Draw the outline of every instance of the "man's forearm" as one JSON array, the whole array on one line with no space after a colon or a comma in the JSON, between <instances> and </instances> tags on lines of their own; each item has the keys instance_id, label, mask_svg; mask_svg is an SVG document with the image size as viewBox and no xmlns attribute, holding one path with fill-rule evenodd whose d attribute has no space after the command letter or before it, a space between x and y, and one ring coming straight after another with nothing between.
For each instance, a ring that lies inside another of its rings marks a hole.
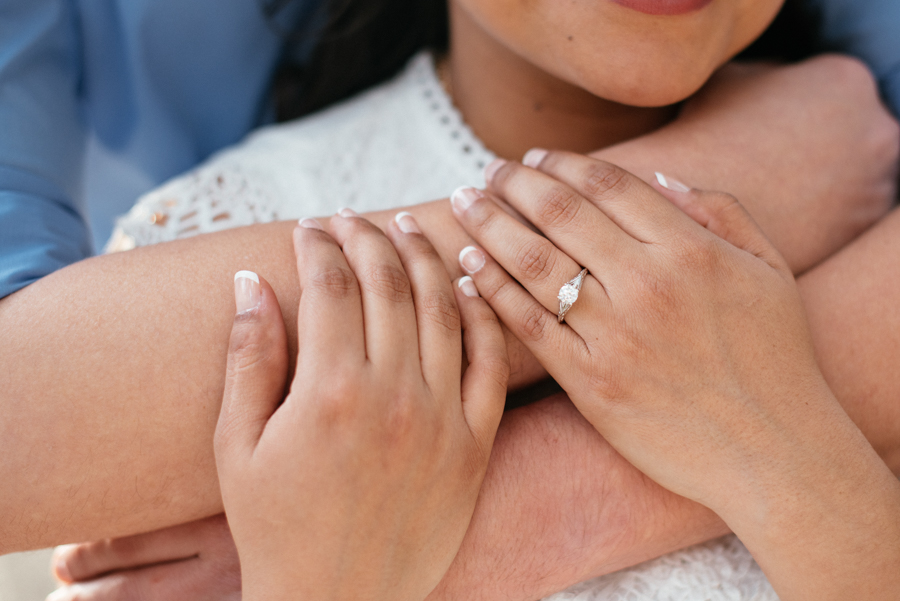
<instances>
[{"instance_id":1,"label":"man's forearm","mask_svg":"<svg viewBox=\"0 0 900 601\"><path fill-rule=\"evenodd\" d=\"M591 426L564 395L559 395L507 413L501 424L472 523L450 571L428 599L485 601L501 599L528 601L546 596L588 578L622 569L685 546L714 538L729 531L722 521L707 508L667 492L629 464Z\"/></svg>"}]
</instances>

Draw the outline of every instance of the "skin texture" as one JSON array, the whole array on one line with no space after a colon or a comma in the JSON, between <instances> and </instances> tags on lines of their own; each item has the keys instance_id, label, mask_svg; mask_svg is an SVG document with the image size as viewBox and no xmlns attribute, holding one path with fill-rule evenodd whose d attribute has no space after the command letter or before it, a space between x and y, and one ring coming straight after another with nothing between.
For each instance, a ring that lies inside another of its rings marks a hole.
<instances>
[{"instance_id":1,"label":"skin texture","mask_svg":"<svg viewBox=\"0 0 900 601\"><path fill-rule=\"evenodd\" d=\"M231 312L230 273L246 266L269 274L283 307L291 307L291 250L275 233L291 226L272 225L235 231L142 250L123 257L103 257L66 270L0 303L0 317L11 331L3 365L27 365L25 372L6 371L4 406L5 481L16 482L28 473L28 486L42 483L36 495L2 499L10 514L3 540L6 550L152 529L212 513L220 507L209 448L217 405L227 332L219 329ZM543 442L553 436L572 441L567 465L576 465L591 444L608 460L609 479L596 479L593 467L581 486L613 507L642 497L647 516L628 509L612 530L573 495L548 494L523 507L504 492L506 485L519 490L524 481L545 483L547 493L566 489L556 485L559 464L501 461L479 507L468 540L481 541L497 537L514 548L503 579L480 579L483 563L474 559L482 545L464 543L464 553L438 593L467 590L465 582L482 582L485 596L509 589L545 594L592 575L722 533L723 526L703 527L711 521L708 512L689 508L668 496L660 498L638 478L618 479L616 454L603 455L600 437L581 437L566 424L572 412L541 411L540 405L509 414L510 431L497 442L498 458L542 456L563 460ZM688 168L697 169L696 180L721 180L746 197L768 200L760 220L772 239L812 234L777 217L797 198L790 183L807 172L812 190L821 174L848 172L855 164L836 154L842 148L874 152L862 166L880 165L865 190L879 190L896 157L896 139L863 71L852 61L822 60L793 69L795 88L777 87L783 103L763 103L775 125L769 132L749 123L732 97L732 122L715 117L707 130L695 119L691 137L709 158L691 162L688 149L666 130L607 152L637 173L659 168L692 182ZM892 396L868 396L865 406L856 406L856 390L896 390L888 372L869 362L860 369L825 372L831 384L843 377L848 395L839 397L859 422L876 406L882 412L865 429L883 453L895 442L894 421L880 419L893 410ZM854 125L859 107L872 106L871 119L861 130L838 131L805 147L791 126L812 109L829 115L843 106L852 119L824 121L835 126ZM415 209L424 230L440 227L443 257L451 267L467 238L447 227L453 220L445 203ZM849 286L839 302L850 303L855 289L891 295L890 282L854 264L868 262L886 269L890 255L880 248L862 251L838 278L850 282L867 273L873 283L863 288ZM881 327L889 312L871 326L855 322L861 347L840 349L842 354L890 354L889 330ZM847 212L833 215L833 231L846 240L848 224L862 212L886 208L889 198L854 196L842 206ZM157 498L137 494L133 486L122 486L122 472L137 476L164 473L169 485ZM813 156L809 168L779 173L778 162L766 158L778 140L798 156ZM51 404L41 416L29 401L36 374L40 383L59 382L41 401ZM565 567L546 562L541 541L558 531ZM839 299L811 288L805 302L812 316ZM108 458L91 473L91 487L83 486L84 476L72 480L82 465L98 456ZM63 457L51 451L42 460L48 429L70 451ZM741 155L710 151L716 141L742 139ZM113 320L100 310L110 295L120 299L121 313ZM813 335L832 327L839 332L841 320L813 318ZM74 413L64 410L84 391L93 403ZM565 533L605 531L589 546ZM764 179L743 169L746 160L766 166ZM829 85L836 78L868 82L868 87ZM23 453L31 455L29 472L14 469ZM186 351L165 359L165 340ZM43 431L13 427L16 423L47 423ZM520 516L528 510L531 519L505 522L495 516ZM121 348L105 357L102 348L121 339ZM135 390L153 390L154 403L146 403ZM145 334L159 344L134 347ZM99 347L96 360L84 355L85 348ZM756 102L742 108L754 116L760 105ZM156 449L154 454L140 453L143 443ZM50 349L33 341L55 339ZM34 500L44 504L29 518ZM73 367L64 382L55 376ZM89 448L81 444L87 434L93 441ZM510 540L508 532L520 532L521 539ZM814 163L839 158L837 165ZM209 361L211 376L205 376L204 361ZM106 330L112 342L100 344ZM764 139L750 144L754 132ZM208 327L208 339L196 335ZM116 452L102 453L104 443ZM102 505L103 496L117 502ZM156 435L150 424L163 426ZM93 407L108 398L108 406ZM688 165L678 163L686 153Z\"/></svg>"},{"instance_id":2,"label":"skin texture","mask_svg":"<svg viewBox=\"0 0 900 601\"><path fill-rule=\"evenodd\" d=\"M644 14L607 1L578 0L566 4L564 11L555 0L458 0L453 3L453 18L471 20L475 27L465 29L465 39L454 38L454 48L470 45L476 38L489 39L509 52L502 60L518 60L536 78L539 71L581 89L584 93L616 103L638 107L664 107L689 97L703 86L714 72L760 35L781 8L784 0L741 0L714 3L687 15L664 17ZM507 63L507 68L493 73L509 72L518 68ZM454 23L455 32L460 33L459 23Z\"/></svg>"},{"instance_id":3,"label":"skin texture","mask_svg":"<svg viewBox=\"0 0 900 601\"><path fill-rule=\"evenodd\" d=\"M717 510L753 552L782 599L880 599L900 587L900 485L839 406L818 370L795 281L788 266L737 200L728 195L698 192L663 177L665 198L620 168L579 155L539 150L526 155L526 167L498 160L487 171L490 191L508 202L547 238L509 215L490 195L468 187L452 196L454 213L470 234L499 251L491 258L472 246L459 260L501 318L568 391L582 414L637 467L667 488ZM348 209L332 221L333 241L315 220L303 219L293 235L301 289L297 367L289 395L282 400L288 345L272 288L252 274L236 275L237 314L230 339L225 393L214 444L223 497L241 559L244 599L343 598L422 600L442 578L465 534L503 408L509 370L500 325L466 278L453 290L439 258L412 217L401 213L383 233ZM565 325L554 320L552 283L581 264L590 266L582 293L589 297L573 308ZM459 370L461 320L469 364L459 385Z\"/></svg>"},{"instance_id":4,"label":"skin texture","mask_svg":"<svg viewBox=\"0 0 900 601\"><path fill-rule=\"evenodd\" d=\"M662 169L690 182L726 179L747 198L761 198L751 210L790 263L809 264L809 247L831 249L857 234L866 215L877 215L887 210L897 147L896 127L878 103L870 77L856 62L826 57L798 66L749 75L744 69L715 81L698 99L704 110L690 111L690 123L676 122L655 134L602 152L638 173ZM563 398L557 397L506 413L499 431L482 493L458 558L432 598L533 598L548 594L589 577L609 572L727 532L725 525L705 508L664 491L625 462ZM890 299L900 298L900 283L882 275L894 271L899 220L893 215L850 246L800 279L799 286L809 317L818 359L840 402L895 471L900 469L897 426L900 415L894 392L900 385L889 368L898 352L893 332L900 331L900 316ZM71 579L86 580L115 569L145 565L115 541L72 549L67 558ZM171 599L148 574L161 568L140 568L91 582L89 599ZM457 250L470 242L457 231L445 203L414 208L425 231L441 231L436 239L449 267L457 270ZM230 572L226 566L213 577L203 570L185 571L175 562L167 575L187 588L201 579L215 595L234 591L222 577ZM154 536L131 538L125 548L138 547L140 557L181 557L178 544ZM207 536L197 542L195 526L187 525L180 532L204 547L197 560L229 554ZM832 209L830 230L836 241L821 245L826 236L812 227L796 227L793 222L823 224ZM228 302L223 311L230 312L230 281L208 280ZM225 258L222 248L197 254L196 265ZM65 282L91 289L94 276L81 275ZM245 249L269 242L272 237L242 238ZM235 270L250 264L227 258L219 270ZM794 126L825 137L807 141ZM742 168L747 161L760 165L762 176ZM833 129L808 129L810 121L830 124ZM216 306L220 295L211 293L203 299ZM832 175L838 173L851 178L851 187ZM788 164L769 155L796 157ZM145 250L159 256L166 245ZM791 153L770 151L780 143ZM102 283L115 286L115 276Z\"/></svg>"},{"instance_id":5,"label":"skin texture","mask_svg":"<svg viewBox=\"0 0 900 601\"><path fill-rule=\"evenodd\" d=\"M9 380L4 382L2 438L9 450L2 474L14 483L0 499L13 517L0 528L3 549L16 549L90 537L129 534L203 517L222 510L209 445L221 396L227 332L223 316L230 314L227 275L245 267L267 275L291 324L297 291L296 276L284 266L290 256L289 225L267 225L137 250L125 256L96 258L65 270L3 301L0 314L8 339L0 351ZM710 187L729 189L744 198L760 197L773 206L795 202L775 185L768 193L744 193L743 161L753 158L752 149L741 148L727 169L706 159L698 169L718 175ZM432 205L417 214L425 232L451 221L446 205ZM465 235L441 235L442 257L454 257ZM512 354L513 374L521 382L534 377L534 367ZM831 221L846 239L844 214ZM624 165L640 174L647 170L638 159ZM785 225L775 218L763 226L772 232ZM715 21L737 23L739 12ZM668 166L667 171L686 178L689 172ZM118 307L114 313L103 310L112 297ZM727 45L716 60L727 60L732 45ZM486 37L469 26L469 39ZM860 154L856 139L844 146ZM374 221L384 224L391 215L379 215ZM595 14L590 21L602 20L606 15ZM288 339L293 350L298 342Z\"/></svg>"},{"instance_id":6,"label":"skin texture","mask_svg":"<svg viewBox=\"0 0 900 601\"><path fill-rule=\"evenodd\" d=\"M7 460L0 475L11 485L0 499L9 519L0 529L3 551L91 537L128 534L205 516L221 509L210 447L221 392L230 305L230 273L247 267L268 274L290 324L297 283L290 267L289 225L271 225L137 251L126 258L102 258L68 269L0 303L0 322L10 338L0 351L4 373L0 435ZM794 72L797 88L775 86L787 103L734 102L724 111L709 106L689 128L660 130L655 137L609 149L610 158L646 178L657 168L710 189L726 189L741 197L794 268L805 269L828 257L885 212L889 201L897 142L863 70L849 62ZM476 579L485 595L518 591L525 597L552 591L596 573L673 549L724 530L709 514L647 488L640 478L615 482L617 455L608 453L610 480L596 481L596 466L584 466L581 486L610 501L609 515L584 514L584 504L550 495L544 498L558 510L528 504L532 518L492 532L495 516L516 515L517 498L504 492L531 461L509 462L496 477L495 497L481 505L497 512L476 515L461 556L438 591L469 591L478 569L477 553L493 547L467 543L491 532L508 546L510 531L521 532L504 576ZM865 432L883 454L896 447L895 422L882 419L894 410L890 372L870 370L871 363L846 375L848 396L840 399L859 422L875 415ZM472 113L475 131L504 156L518 156L532 144L583 150L610 145L672 115L670 109L623 133L601 125L589 139L517 139L507 147ZM646 102L669 102L685 97L745 42L736 35L699 63L696 83L685 71L693 62L646 72L644 81L663 82L669 91ZM554 127L539 129L540 116L509 110L506 123L519 123L519 132L583 131L586 104L576 102L552 109ZM440 231L441 253L450 268L467 237L447 227L452 220L446 203L415 209L424 231ZM475 106L479 86L467 84L466 73L482 82L494 66L505 65L511 73L516 63L492 62L482 53L480 70L451 63L458 104ZM555 78L528 77L516 96L539 100L538 91L566 92L559 83L575 79L542 64ZM615 502L632 506L638 497L648 516L622 515L614 532L585 541L572 533L610 531L600 518L617 515ZM521 439L508 439L511 457L527 457L543 447L529 438L548 435L536 427L514 430ZM548 484L587 451L573 444L568 461L521 475ZM508 38L471 28L462 47L490 49ZM540 542L559 535L567 566L549 565ZM556 65L585 63L598 49L563 56L541 49ZM534 366L513 351L513 374L522 382L534 378ZM745 28L747 42L767 18L768 4L756 3L760 24ZM862 336L857 357L880 352L878 345ZM884 315L874 324L861 324L873 336L882 336ZM456 10L456 23L479 22L470 11ZM674 26L666 35L704 40L708 35L690 35ZM534 410L517 413L521 420L551 418ZM856 389L878 390L857 407ZM573 414L547 412L558 417L560 433ZM734 33L742 23L731 14L731 26L715 29ZM598 436L580 442L596 444L602 455L605 443ZM497 19L526 12L496 10ZM556 49L570 42L561 36L551 41ZM115 315L106 310L111 298L118 304ZM641 102L608 94L610 100ZM705 130L702 115L714 115ZM598 14L575 25L608 17ZM771 124L772 131L760 131L760 123ZM822 327L839 330L831 319ZM586 36L574 37L573 50ZM385 225L391 214L376 216ZM826 304L830 297L810 299Z\"/></svg>"},{"instance_id":7,"label":"skin texture","mask_svg":"<svg viewBox=\"0 0 900 601\"><path fill-rule=\"evenodd\" d=\"M230 338L225 393L215 437L216 460L225 506L240 558L245 600L312 599L419 600L434 589L456 555L471 518L503 410L509 372L506 347L498 320L483 300L451 282L436 252L410 215L390 224L387 235L348 209L332 221L334 239L314 220L304 219L293 233L301 293L297 328L301 342L289 395L283 398L288 356L284 324L274 292L265 280L235 279L237 313ZM460 381L463 345L469 361Z\"/></svg>"},{"instance_id":8,"label":"skin texture","mask_svg":"<svg viewBox=\"0 0 900 601\"><path fill-rule=\"evenodd\" d=\"M498 160L488 168L488 194L472 188L459 189L452 199L456 217L484 249L469 246L459 259L499 318L533 352L568 393L579 410L629 462L669 490L702 503L719 514L749 548L782 599L882 599L900 587L900 484L840 407L818 369L798 291L788 266L734 196L692 190L670 178L661 178L663 196L616 166L577 155L539 150L526 155L525 165ZM591 269L564 324L557 323L556 285L582 266ZM546 237L519 223L494 201L505 199Z\"/></svg>"}]
</instances>

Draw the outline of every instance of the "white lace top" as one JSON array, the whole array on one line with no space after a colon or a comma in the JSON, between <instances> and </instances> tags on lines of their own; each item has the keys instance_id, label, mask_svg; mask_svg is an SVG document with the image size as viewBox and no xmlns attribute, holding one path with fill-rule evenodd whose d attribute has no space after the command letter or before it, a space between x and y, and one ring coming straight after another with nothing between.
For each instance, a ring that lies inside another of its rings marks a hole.
<instances>
[{"instance_id":1,"label":"white lace top","mask_svg":"<svg viewBox=\"0 0 900 601\"><path fill-rule=\"evenodd\" d=\"M430 55L421 54L395 79L325 111L294 122L260 129L239 145L223 151L193 171L171 181L140 199L130 212L120 220L106 250L115 251L254 223L334 214L339 207L350 207L362 212L404 206L444 197L461 185L484 186L482 170L494 157L467 127L438 80ZM772 601L778 600L755 561L733 535L666 556L637 567L583 583L548 598L553 601Z\"/></svg>"}]
</instances>

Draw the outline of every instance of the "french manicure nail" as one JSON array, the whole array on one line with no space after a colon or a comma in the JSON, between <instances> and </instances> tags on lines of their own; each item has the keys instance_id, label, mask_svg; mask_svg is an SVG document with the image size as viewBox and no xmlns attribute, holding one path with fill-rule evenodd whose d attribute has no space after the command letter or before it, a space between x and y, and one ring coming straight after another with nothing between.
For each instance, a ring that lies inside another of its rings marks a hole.
<instances>
[{"instance_id":1,"label":"french manicure nail","mask_svg":"<svg viewBox=\"0 0 900 601\"><path fill-rule=\"evenodd\" d=\"M261 298L259 279L256 273L249 271L240 271L235 274L234 280L235 290L236 313L239 315L254 310L259 306Z\"/></svg>"},{"instance_id":2,"label":"french manicure nail","mask_svg":"<svg viewBox=\"0 0 900 601\"><path fill-rule=\"evenodd\" d=\"M472 278L468 276L465 276L458 281L458 286L463 293L468 297L476 298L480 296L479 295L477 288Z\"/></svg>"},{"instance_id":3,"label":"french manicure nail","mask_svg":"<svg viewBox=\"0 0 900 601\"><path fill-rule=\"evenodd\" d=\"M467 273L476 273L484 266L486 261L483 253L478 249L469 245L461 251L459 257L460 264Z\"/></svg>"},{"instance_id":4,"label":"french manicure nail","mask_svg":"<svg viewBox=\"0 0 900 601\"><path fill-rule=\"evenodd\" d=\"M522 162L523 165L536 169L548 154L547 150L539 148L533 148L524 155Z\"/></svg>"},{"instance_id":5,"label":"french manicure nail","mask_svg":"<svg viewBox=\"0 0 900 601\"><path fill-rule=\"evenodd\" d=\"M497 172L502 166L506 164L505 160L498 158L493 161L485 168L484 172L484 176L487 183L490 184L493 178Z\"/></svg>"},{"instance_id":6,"label":"french manicure nail","mask_svg":"<svg viewBox=\"0 0 900 601\"><path fill-rule=\"evenodd\" d=\"M453 206L459 213L463 213L478 199L482 197L482 193L473 187L463 186L454 191L451 197L451 202Z\"/></svg>"},{"instance_id":7,"label":"french manicure nail","mask_svg":"<svg viewBox=\"0 0 900 601\"><path fill-rule=\"evenodd\" d=\"M313 229L324 230L322 226L317 220L309 218L303 218L298 221L299 226L309 229Z\"/></svg>"},{"instance_id":8,"label":"french manicure nail","mask_svg":"<svg viewBox=\"0 0 900 601\"><path fill-rule=\"evenodd\" d=\"M340 217L347 218L358 217L358 215L353 209L347 208L340 208L337 213Z\"/></svg>"},{"instance_id":9,"label":"french manicure nail","mask_svg":"<svg viewBox=\"0 0 900 601\"><path fill-rule=\"evenodd\" d=\"M408 234L412 233L421 234L421 231L414 217L408 212L401 212L396 215L394 219L401 232Z\"/></svg>"},{"instance_id":10,"label":"french manicure nail","mask_svg":"<svg viewBox=\"0 0 900 601\"><path fill-rule=\"evenodd\" d=\"M659 172L655 173L658 183L663 187L674 192L685 193L690 192L691 188L677 180L666 176Z\"/></svg>"}]
</instances>

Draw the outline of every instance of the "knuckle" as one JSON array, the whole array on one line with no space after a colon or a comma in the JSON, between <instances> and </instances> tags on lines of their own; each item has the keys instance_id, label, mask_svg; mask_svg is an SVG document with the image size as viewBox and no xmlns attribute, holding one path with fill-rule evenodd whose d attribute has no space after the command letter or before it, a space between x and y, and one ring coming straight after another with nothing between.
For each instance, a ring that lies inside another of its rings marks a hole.
<instances>
[{"instance_id":1,"label":"knuckle","mask_svg":"<svg viewBox=\"0 0 900 601\"><path fill-rule=\"evenodd\" d=\"M459 332L461 325L461 320L458 308L454 298L449 293L443 292L437 292L430 294L424 295L418 308L421 312L423 317L432 323L451 333L455 333Z\"/></svg>"},{"instance_id":2,"label":"knuckle","mask_svg":"<svg viewBox=\"0 0 900 601\"><path fill-rule=\"evenodd\" d=\"M678 285L675 278L669 273L662 270L641 270L634 274L636 285L636 293L630 310L640 322L667 322L677 315L679 306ZM694 260L690 252L684 252L676 259L676 263L680 260L690 261Z\"/></svg>"},{"instance_id":3,"label":"knuckle","mask_svg":"<svg viewBox=\"0 0 900 601\"><path fill-rule=\"evenodd\" d=\"M735 196L726 192L711 192L711 196L716 206L721 210L726 210L732 207L739 207L742 205Z\"/></svg>"},{"instance_id":4,"label":"knuckle","mask_svg":"<svg viewBox=\"0 0 900 601\"><path fill-rule=\"evenodd\" d=\"M704 277L711 277L722 268L723 254L721 246L715 240L708 237L704 237L694 241L690 246L689 250L683 254L681 258L683 266L687 268L693 274ZM724 220L722 227L724 235L728 235L728 222Z\"/></svg>"},{"instance_id":5,"label":"knuckle","mask_svg":"<svg viewBox=\"0 0 900 601\"><path fill-rule=\"evenodd\" d=\"M467 217L471 226L477 231L483 231L492 229L496 222L497 213L495 204L490 202L485 202L484 199L478 199L467 212Z\"/></svg>"},{"instance_id":6,"label":"knuckle","mask_svg":"<svg viewBox=\"0 0 900 601\"><path fill-rule=\"evenodd\" d=\"M358 292L357 283L355 276L349 269L338 266L329 266L318 271L314 274L307 285L308 288L322 294L327 297L337 299L342 299Z\"/></svg>"},{"instance_id":7,"label":"knuckle","mask_svg":"<svg viewBox=\"0 0 900 601\"><path fill-rule=\"evenodd\" d=\"M255 332L251 335L232 337L229 359L227 366L227 376L230 381L241 378L245 373L254 371L259 366L267 361L269 357L270 347L263 342L263 337Z\"/></svg>"},{"instance_id":8,"label":"knuckle","mask_svg":"<svg viewBox=\"0 0 900 601\"><path fill-rule=\"evenodd\" d=\"M479 368L498 388L505 389L508 384L510 373L510 363L506 353L498 354L500 353L486 357L482 357L479 361Z\"/></svg>"},{"instance_id":9,"label":"knuckle","mask_svg":"<svg viewBox=\"0 0 900 601\"><path fill-rule=\"evenodd\" d=\"M555 185L548 191L537 209L537 215L541 225L556 227L564 227L576 219L579 209L579 202L576 194L565 186Z\"/></svg>"},{"instance_id":10,"label":"knuckle","mask_svg":"<svg viewBox=\"0 0 900 601\"><path fill-rule=\"evenodd\" d=\"M501 332L502 325L498 317L492 308L486 303L480 303L476 308L474 316L477 326L484 331L488 331L492 330L497 333Z\"/></svg>"},{"instance_id":11,"label":"knuckle","mask_svg":"<svg viewBox=\"0 0 900 601\"><path fill-rule=\"evenodd\" d=\"M504 298L510 290L512 283L509 279L502 279L498 281L494 278L486 278L484 282L479 283L478 291L484 300L490 305L495 305L504 301Z\"/></svg>"},{"instance_id":12,"label":"knuckle","mask_svg":"<svg viewBox=\"0 0 900 601\"><path fill-rule=\"evenodd\" d=\"M519 252L515 258L515 265L520 274L525 278L532 280L541 280L549 276L553 271L555 264L553 249L548 241L541 239L537 239L529 242L522 246Z\"/></svg>"},{"instance_id":13,"label":"knuckle","mask_svg":"<svg viewBox=\"0 0 900 601\"><path fill-rule=\"evenodd\" d=\"M852 93L864 93L877 95L877 83L873 73L864 62L851 56L835 54L827 54L814 59L817 66L822 69L829 79L837 85L837 89L850 91Z\"/></svg>"},{"instance_id":14,"label":"knuckle","mask_svg":"<svg viewBox=\"0 0 900 601\"><path fill-rule=\"evenodd\" d=\"M362 282L363 287L369 292L392 302L407 303L412 301L412 296L410 282L405 272L400 268L391 264L379 263L372 266L367 270Z\"/></svg>"},{"instance_id":15,"label":"knuckle","mask_svg":"<svg viewBox=\"0 0 900 601\"><path fill-rule=\"evenodd\" d=\"M626 193L630 185L630 180L626 172L620 168L607 163L597 162L590 167L585 175L583 184L585 191L591 199L601 199L613 194L620 195Z\"/></svg>"},{"instance_id":16,"label":"knuckle","mask_svg":"<svg viewBox=\"0 0 900 601\"><path fill-rule=\"evenodd\" d=\"M616 402L622 400L625 396L625 387L621 377L609 366L593 365L589 372L587 384L589 392L593 398L598 398L608 402Z\"/></svg>"},{"instance_id":17,"label":"knuckle","mask_svg":"<svg viewBox=\"0 0 900 601\"><path fill-rule=\"evenodd\" d=\"M97 547L106 543L103 541L99 542L74 545L66 550L65 555L57 558L56 563L64 565L67 570L76 580L87 571L87 567L90 563L90 558L98 554Z\"/></svg>"},{"instance_id":18,"label":"knuckle","mask_svg":"<svg viewBox=\"0 0 900 601\"><path fill-rule=\"evenodd\" d=\"M521 335L533 342L539 342L545 337L549 323L549 314L541 305L531 305L523 312L519 327Z\"/></svg>"},{"instance_id":19,"label":"knuckle","mask_svg":"<svg viewBox=\"0 0 900 601\"><path fill-rule=\"evenodd\" d=\"M400 446L411 439L414 432L423 425L421 408L422 399L412 393L407 392L397 395L392 403L386 408L383 418L384 432L389 442L395 447Z\"/></svg>"},{"instance_id":20,"label":"knuckle","mask_svg":"<svg viewBox=\"0 0 900 601\"><path fill-rule=\"evenodd\" d=\"M440 256L431 242L422 234L404 236L410 241L412 249L414 255L413 260L417 262L439 263L443 264Z\"/></svg>"},{"instance_id":21,"label":"knuckle","mask_svg":"<svg viewBox=\"0 0 900 601\"><path fill-rule=\"evenodd\" d=\"M124 563L131 563L139 556L141 549L140 537L125 537L123 538L113 539L106 541L106 553L120 559Z\"/></svg>"}]
</instances>

